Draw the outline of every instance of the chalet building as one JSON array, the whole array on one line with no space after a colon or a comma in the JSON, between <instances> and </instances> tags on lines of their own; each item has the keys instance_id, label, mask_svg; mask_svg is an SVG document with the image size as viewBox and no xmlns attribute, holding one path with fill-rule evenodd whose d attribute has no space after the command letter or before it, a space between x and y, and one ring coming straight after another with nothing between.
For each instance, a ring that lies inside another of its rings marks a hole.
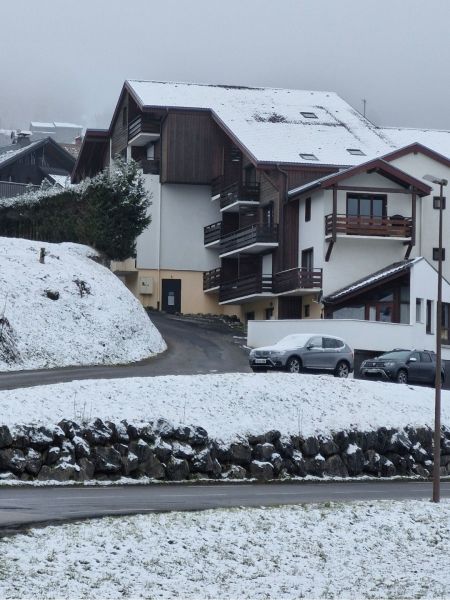
<instances>
[{"instance_id":1,"label":"chalet building","mask_svg":"<svg viewBox=\"0 0 450 600\"><path fill-rule=\"evenodd\" d=\"M449 178L450 132L424 132L376 127L334 93L292 90L135 81L125 82L108 130L87 130L72 178L75 183L98 172L118 156L139 161L147 189L152 193L151 224L137 241L137 257L112 266L146 307L186 313L236 314L243 320L291 319L335 317L345 308L342 302L333 303L333 293L393 264L409 264L420 256L434 273L437 225L436 190L422 179L427 172ZM390 308L391 321L402 319L407 310L401 307L406 291L394 291L399 304ZM367 318L387 318L388 310L368 307ZM445 213L445 230L450 231L449 215ZM428 139L433 151L423 145Z\"/></svg>"},{"instance_id":2,"label":"chalet building","mask_svg":"<svg viewBox=\"0 0 450 600\"><path fill-rule=\"evenodd\" d=\"M5 198L17 196L37 187L46 179L51 183L61 184L70 180L70 176L75 164L75 158L51 138L31 142L29 133L20 133L13 139L13 143L0 148L0 198Z\"/></svg>"}]
</instances>

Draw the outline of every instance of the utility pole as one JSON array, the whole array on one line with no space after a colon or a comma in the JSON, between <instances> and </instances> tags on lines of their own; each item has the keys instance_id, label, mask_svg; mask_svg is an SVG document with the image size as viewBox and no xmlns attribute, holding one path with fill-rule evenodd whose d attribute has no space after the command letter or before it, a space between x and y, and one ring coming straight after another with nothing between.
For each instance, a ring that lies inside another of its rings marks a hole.
<instances>
[{"instance_id":1,"label":"utility pole","mask_svg":"<svg viewBox=\"0 0 450 600\"><path fill-rule=\"evenodd\" d=\"M366 105L367 101L366 99L362 99L363 105L363 115L365 119L366 116Z\"/></svg>"}]
</instances>

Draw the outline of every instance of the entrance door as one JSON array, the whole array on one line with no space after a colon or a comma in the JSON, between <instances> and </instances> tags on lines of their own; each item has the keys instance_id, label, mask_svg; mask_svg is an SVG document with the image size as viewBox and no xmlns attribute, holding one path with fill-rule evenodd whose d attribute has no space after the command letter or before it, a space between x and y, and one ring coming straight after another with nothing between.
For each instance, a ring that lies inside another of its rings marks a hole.
<instances>
[{"instance_id":1,"label":"entrance door","mask_svg":"<svg viewBox=\"0 0 450 600\"><path fill-rule=\"evenodd\" d=\"M162 279L162 310L169 313L181 312L181 279Z\"/></svg>"}]
</instances>

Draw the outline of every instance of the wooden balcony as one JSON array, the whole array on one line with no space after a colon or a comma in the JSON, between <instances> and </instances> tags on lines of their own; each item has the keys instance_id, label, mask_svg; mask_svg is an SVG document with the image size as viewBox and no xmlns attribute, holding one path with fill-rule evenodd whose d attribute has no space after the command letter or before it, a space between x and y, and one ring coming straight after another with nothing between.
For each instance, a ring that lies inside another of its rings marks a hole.
<instances>
[{"instance_id":1,"label":"wooden balcony","mask_svg":"<svg viewBox=\"0 0 450 600\"><path fill-rule=\"evenodd\" d=\"M338 214L336 215L330 214L325 216L325 233L327 237L340 236L348 236L379 237L396 238L404 240L411 240L412 232L412 218L399 216L385 217L353 216Z\"/></svg>"},{"instance_id":2,"label":"wooden balcony","mask_svg":"<svg viewBox=\"0 0 450 600\"><path fill-rule=\"evenodd\" d=\"M159 159L142 159L139 161L139 165L142 169L144 174L159 174L160 172L160 163Z\"/></svg>"},{"instance_id":3,"label":"wooden balcony","mask_svg":"<svg viewBox=\"0 0 450 600\"><path fill-rule=\"evenodd\" d=\"M252 275L240 278L236 280L225 282L220 284L219 303L238 303L239 300L244 301L266 296L272 296L272 275L259 275Z\"/></svg>"},{"instance_id":4,"label":"wooden balcony","mask_svg":"<svg viewBox=\"0 0 450 600\"><path fill-rule=\"evenodd\" d=\"M220 210L222 211L237 212L241 206L253 206L259 204L260 190L260 184L256 182L254 183L244 184L234 183L221 190L220 195Z\"/></svg>"},{"instance_id":5,"label":"wooden balcony","mask_svg":"<svg viewBox=\"0 0 450 600\"><path fill-rule=\"evenodd\" d=\"M222 257L243 252L250 254L258 254L266 252L278 246L278 225L269 226L256 224L235 231L221 237L220 246L220 256Z\"/></svg>"},{"instance_id":6,"label":"wooden balcony","mask_svg":"<svg viewBox=\"0 0 450 600\"><path fill-rule=\"evenodd\" d=\"M275 294L298 295L307 290L322 289L322 269L317 268L312 270L304 268L295 268L276 273L274 280L273 290Z\"/></svg>"},{"instance_id":7,"label":"wooden balcony","mask_svg":"<svg viewBox=\"0 0 450 600\"><path fill-rule=\"evenodd\" d=\"M149 119L146 115L140 114L128 123L128 142L133 146L144 146L153 141L156 141L160 136L160 123L157 121Z\"/></svg>"},{"instance_id":8,"label":"wooden balcony","mask_svg":"<svg viewBox=\"0 0 450 600\"><path fill-rule=\"evenodd\" d=\"M214 291L219 289L220 284L221 272L221 268L217 268L203 273L203 291L208 292Z\"/></svg>"},{"instance_id":9,"label":"wooden balcony","mask_svg":"<svg viewBox=\"0 0 450 600\"><path fill-rule=\"evenodd\" d=\"M222 222L220 221L204 227L204 245L210 247L217 245L218 246L220 242L221 233L222 229Z\"/></svg>"}]
</instances>

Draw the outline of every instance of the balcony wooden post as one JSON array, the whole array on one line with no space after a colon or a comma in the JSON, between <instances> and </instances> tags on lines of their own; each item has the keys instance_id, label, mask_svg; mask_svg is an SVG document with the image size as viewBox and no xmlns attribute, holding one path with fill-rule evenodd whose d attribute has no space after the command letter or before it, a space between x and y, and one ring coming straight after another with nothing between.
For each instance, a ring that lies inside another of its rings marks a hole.
<instances>
[{"instance_id":1,"label":"balcony wooden post","mask_svg":"<svg viewBox=\"0 0 450 600\"><path fill-rule=\"evenodd\" d=\"M324 261L328 262L331 256L332 250L337 238L337 187L333 185L332 192L333 196L332 217L332 233L331 240L329 243Z\"/></svg>"},{"instance_id":2,"label":"balcony wooden post","mask_svg":"<svg viewBox=\"0 0 450 600\"><path fill-rule=\"evenodd\" d=\"M417 195L415 190L413 188L411 195L411 220L410 241L407 248L405 255L405 259L408 259L412 250L413 246L415 245L416 239L416 203Z\"/></svg>"}]
</instances>

